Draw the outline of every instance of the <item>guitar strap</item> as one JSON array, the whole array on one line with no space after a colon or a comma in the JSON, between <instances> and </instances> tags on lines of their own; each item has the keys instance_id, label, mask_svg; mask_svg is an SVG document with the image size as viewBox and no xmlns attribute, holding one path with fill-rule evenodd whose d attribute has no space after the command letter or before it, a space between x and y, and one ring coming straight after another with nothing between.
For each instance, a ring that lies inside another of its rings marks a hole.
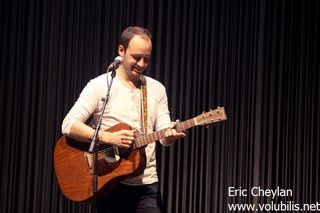
<instances>
[{"instance_id":1,"label":"guitar strap","mask_svg":"<svg viewBox=\"0 0 320 213\"><path fill-rule=\"evenodd\" d=\"M148 129L148 114L147 97L147 89L146 80L144 76L142 74L140 78L141 83L142 99L142 108L141 106L142 114L142 124L144 133L146 136Z\"/></svg>"}]
</instances>

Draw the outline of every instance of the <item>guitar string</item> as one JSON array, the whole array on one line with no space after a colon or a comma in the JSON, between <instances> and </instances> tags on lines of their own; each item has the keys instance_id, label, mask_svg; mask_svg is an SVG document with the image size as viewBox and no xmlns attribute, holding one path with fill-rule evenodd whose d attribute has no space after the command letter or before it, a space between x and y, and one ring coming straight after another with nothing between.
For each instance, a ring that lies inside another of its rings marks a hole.
<instances>
[{"instance_id":1,"label":"guitar string","mask_svg":"<svg viewBox=\"0 0 320 213\"><path fill-rule=\"evenodd\" d=\"M151 141L155 141L156 137L157 139L157 134L160 138L163 136L166 129L169 129L169 127L158 132L152 133L143 137L138 139L137 137L136 141L134 142L140 146L142 145L139 143L143 142L147 144L148 143ZM105 155L109 157L114 157L114 152L112 147L110 147L103 150L98 151L98 159L99 157L103 158ZM128 149L120 149L122 150L122 154L127 154L132 151L129 147ZM87 157L91 160L93 159L93 154L91 154Z\"/></svg>"},{"instance_id":2,"label":"guitar string","mask_svg":"<svg viewBox=\"0 0 320 213\"><path fill-rule=\"evenodd\" d=\"M161 131L153 133L150 134L145 136L143 140L143 138L140 140L136 140L136 143L144 142L143 141L148 143L148 141L156 141L153 139L155 139L158 133L159 135L160 133L160 137L164 134L164 130L161 130ZM114 154L113 149L114 148L110 147L103 150L99 151L98 152L98 158L105 155L110 157L114 157ZM194 120L190 119L188 120L180 123L182 129L187 129L185 128L191 127L195 124L191 123ZM127 154L132 151L130 148L128 149L122 149L122 154ZM93 157L93 154L92 153L89 157L92 161ZM155 138L153 138L154 136Z\"/></svg>"},{"instance_id":3,"label":"guitar string","mask_svg":"<svg viewBox=\"0 0 320 213\"><path fill-rule=\"evenodd\" d=\"M103 158L104 156L113 157L114 157L114 154L113 149L114 148L110 147L108 148L107 148L103 150L98 151L98 158L101 157ZM122 154L126 154L130 152L132 150L128 149L122 149ZM93 155L95 154L91 154L87 157L91 160L93 159Z\"/></svg>"},{"instance_id":4,"label":"guitar string","mask_svg":"<svg viewBox=\"0 0 320 213\"><path fill-rule=\"evenodd\" d=\"M112 149L114 148L110 147L105 149L104 150L98 151L98 157L100 157L104 155L110 156L110 158L112 154L114 154ZM93 157L94 154L91 154L88 156L92 161Z\"/></svg>"}]
</instances>

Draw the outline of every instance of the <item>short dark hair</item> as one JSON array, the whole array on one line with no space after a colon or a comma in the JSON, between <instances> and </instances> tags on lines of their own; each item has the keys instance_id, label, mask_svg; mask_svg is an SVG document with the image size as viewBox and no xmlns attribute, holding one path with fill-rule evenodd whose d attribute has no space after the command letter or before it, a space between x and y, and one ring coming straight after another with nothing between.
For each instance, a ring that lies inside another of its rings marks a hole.
<instances>
[{"instance_id":1,"label":"short dark hair","mask_svg":"<svg viewBox=\"0 0 320 213\"><path fill-rule=\"evenodd\" d=\"M152 36L148 29L142 27L136 26L129 26L131 27L127 27L122 33L119 41L119 45L122 45L126 51L130 41L135 35L139 35L143 37L147 38L151 40L152 38Z\"/></svg>"}]
</instances>

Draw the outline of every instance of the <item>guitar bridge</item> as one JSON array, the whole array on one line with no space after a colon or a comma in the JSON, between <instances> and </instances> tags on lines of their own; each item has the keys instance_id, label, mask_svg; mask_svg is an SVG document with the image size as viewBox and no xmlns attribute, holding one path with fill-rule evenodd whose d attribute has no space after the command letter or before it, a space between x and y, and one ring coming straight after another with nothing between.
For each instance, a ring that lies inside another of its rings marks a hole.
<instances>
[{"instance_id":1,"label":"guitar bridge","mask_svg":"<svg viewBox=\"0 0 320 213\"><path fill-rule=\"evenodd\" d=\"M91 175L93 175L93 154L92 154L88 152L84 152L84 159L88 173Z\"/></svg>"}]
</instances>

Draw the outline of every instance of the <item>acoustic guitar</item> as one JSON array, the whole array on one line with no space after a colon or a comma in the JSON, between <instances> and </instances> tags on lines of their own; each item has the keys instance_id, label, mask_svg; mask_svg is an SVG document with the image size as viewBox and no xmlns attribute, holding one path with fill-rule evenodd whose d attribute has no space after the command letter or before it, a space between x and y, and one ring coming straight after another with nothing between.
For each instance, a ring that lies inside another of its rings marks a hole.
<instances>
[{"instance_id":1,"label":"acoustic guitar","mask_svg":"<svg viewBox=\"0 0 320 213\"><path fill-rule=\"evenodd\" d=\"M106 145L99 145L99 150L97 156L97 169L98 179L97 192L93 193L93 154L88 152L89 144L77 141L65 136L61 137L56 144L54 152L54 163L56 176L60 187L65 196L74 201L83 202L90 202L94 200L98 200L109 192L117 184L129 176L135 176L141 174L145 168L146 160L144 151L144 147L148 144L164 138L166 129L144 135L135 138L133 145L130 149L124 149ZM192 127L200 125L206 125L223 121L227 119L225 111L223 107L205 112L198 116L183 122L178 122L175 128L178 131L183 131ZM114 132L125 129L129 130L131 127L125 124L120 123L105 131Z\"/></svg>"}]
</instances>

